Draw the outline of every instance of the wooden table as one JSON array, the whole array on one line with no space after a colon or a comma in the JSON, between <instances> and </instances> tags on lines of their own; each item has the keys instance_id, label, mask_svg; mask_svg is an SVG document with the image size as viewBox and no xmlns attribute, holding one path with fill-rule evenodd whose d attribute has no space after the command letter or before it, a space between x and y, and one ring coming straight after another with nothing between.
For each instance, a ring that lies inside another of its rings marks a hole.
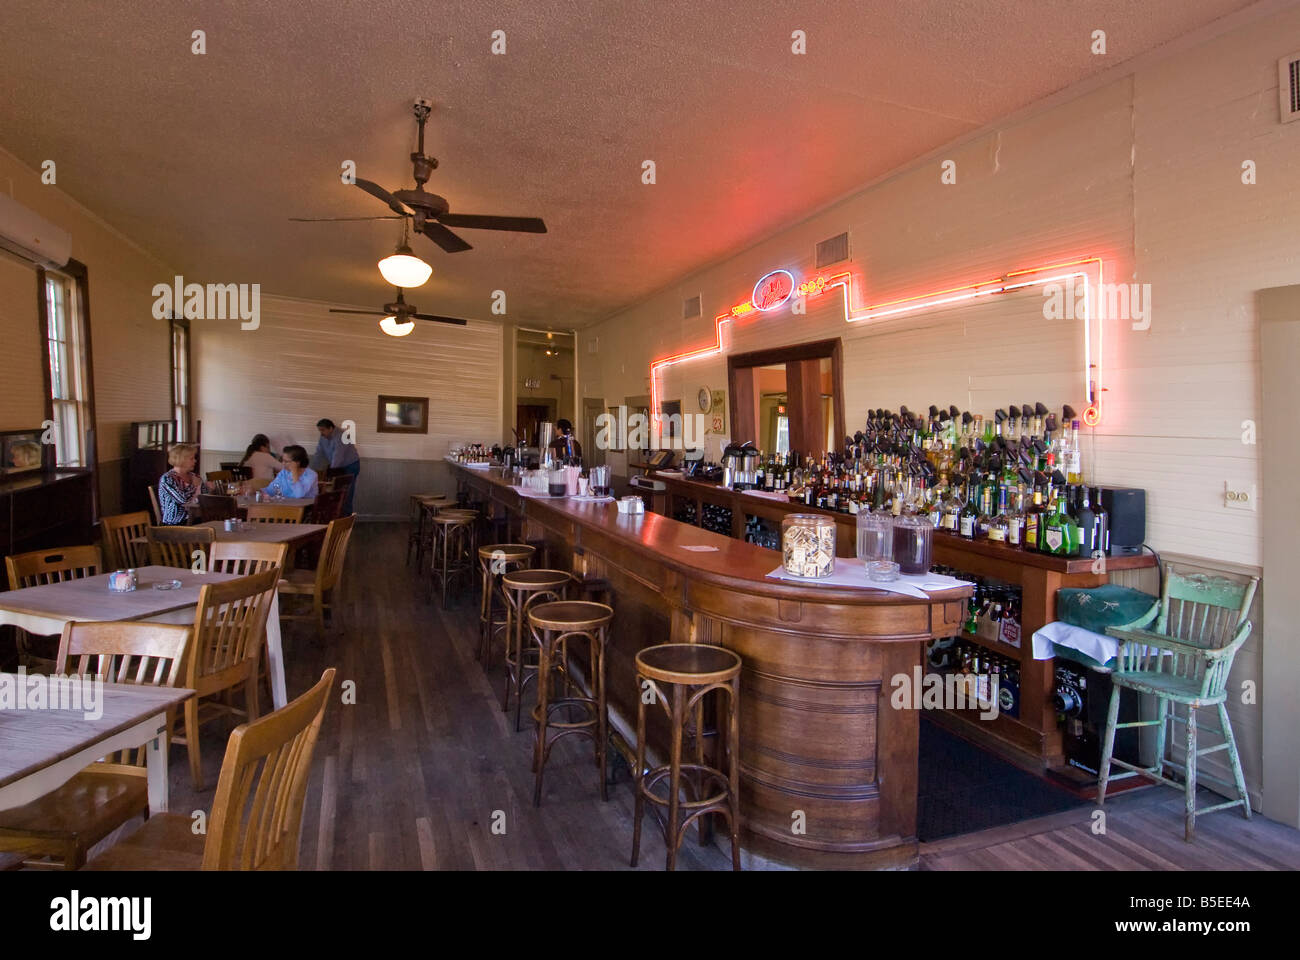
<instances>
[{"instance_id":1,"label":"wooden table","mask_svg":"<svg viewBox=\"0 0 1300 960\"><path fill-rule=\"evenodd\" d=\"M254 494L234 496L236 508L241 517L246 515L246 511L249 506L256 504L286 506L299 506L307 508L306 516L310 516L310 511L315 503L315 498L285 498L257 500ZM200 505L196 502L185 506L187 511L192 520L200 515Z\"/></svg>"},{"instance_id":2,"label":"wooden table","mask_svg":"<svg viewBox=\"0 0 1300 960\"><path fill-rule=\"evenodd\" d=\"M137 569L138 589L127 593L115 593L107 589L109 574L0 593L0 625L13 625L36 635L59 635L68 621L136 620L161 623L193 624L201 585L237 579L233 573L197 573L181 568L148 566ZM273 705L277 710L287 702L277 593L273 595L267 621L268 670L271 680ZM182 588L167 591L153 589L153 584L172 579L181 581Z\"/></svg>"},{"instance_id":3,"label":"wooden table","mask_svg":"<svg viewBox=\"0 0 1300 960\"><path fill-rule=\"evenodd\" d=\"M210 521L196 525L214 530L214 538L216 542L243 542L284 543L290 545L292 550L318 539L323 539L328 525L322 524L269 522L265 523L247 523L242 530L227 531L224 526L224 521Z\"/></svg>"},{"instance_id":4,"label":"wooden table","mask_svg":"<svg viewBox=\"0 0 1300 960\"><path fill-rule=\"evenodd\" d=\"M105 683L99 686L101 715L90 719L80 710L22 709L0 709L0 810L24 805L56 789L85 767L116 751L148 744L146 756L150 813L168 811L168 760L165 741L167 711L187 699L195 691L188 689ZM24 675L0 674L0 684L28 683L33 679Z\"/></svg>"}]
</instances>

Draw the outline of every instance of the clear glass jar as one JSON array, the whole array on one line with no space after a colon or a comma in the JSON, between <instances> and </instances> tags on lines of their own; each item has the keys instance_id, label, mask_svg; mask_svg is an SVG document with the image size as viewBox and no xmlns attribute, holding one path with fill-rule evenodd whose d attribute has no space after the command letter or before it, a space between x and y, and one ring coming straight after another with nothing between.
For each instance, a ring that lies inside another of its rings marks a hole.
<instances>
[{"instance_id":1,"label":"clear glass jar","mask_svg":"<svg viewBox=\"0 0 1300 960\"><path fill-rule=\"evenodd\" d=\"M832 517L814 514L788 514L782 521L782 544L784 569L791 575L808 578L819 578L830 576L834 571L836 547L836 523Z\"/></svg>"},{"instance_id":2,"label":"clear glass jar","mask_svg":"<svg viewBox=\"0 0 1300 960\"><path fill-rule=\"evenodd\" d=\"M861 510L857 515L857 558L865 563L881 560L893 560L894 537L893 520L891 515L883 510L873 513Z\"/></svg>"},{"instance_id":3,"label":"clear glass jar","mask_svg":"<svg viewBox=\"0 0 1300 960\"><path fill-rule=\"evenodd\" d=\"M899 565L902 574L925 574L929 572L932 560L932 542L934 526L925 514L912 514L898 517L894 520L893 541L893 558Z\"/></svg>"}]
</instances>

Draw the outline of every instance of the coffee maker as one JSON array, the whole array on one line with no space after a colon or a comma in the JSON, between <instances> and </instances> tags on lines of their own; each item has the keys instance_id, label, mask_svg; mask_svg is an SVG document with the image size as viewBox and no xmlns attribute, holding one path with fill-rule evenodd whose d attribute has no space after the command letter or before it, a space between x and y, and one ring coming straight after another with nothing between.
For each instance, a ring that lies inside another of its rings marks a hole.
<instances>
[{"instance_id":1,"label":"coffee maker","mask_svg":"<svg viewBox=\"0 0 1300 960\"><path fill-rule=\"evenodd\" d=\"M722 459L723 478L722 485L737 490L753 489L757 484L757 472L760 454L751 440L742 444L732 443L724 449Z\"/></svg>"}]
</instances>

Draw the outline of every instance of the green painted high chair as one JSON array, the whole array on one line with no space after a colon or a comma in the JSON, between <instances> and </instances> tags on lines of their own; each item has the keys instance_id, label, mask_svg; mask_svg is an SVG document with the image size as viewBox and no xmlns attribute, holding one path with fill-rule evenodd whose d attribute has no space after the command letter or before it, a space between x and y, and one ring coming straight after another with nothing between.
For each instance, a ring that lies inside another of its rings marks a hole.
<instances>
[{"instance_id":1,"label":"green painted high chair","mask_svg":"<svg viewBox=\"0 0 1300 960\"><path fill-rule=\"evenodd\" d=\"M1192 840L1197 815L1240 805L1247 820L1251 812L1239 756L1226 708L1226 684L1235 655L1249 635L1252 623L1246 619L1260 579L1253 576L1246 582L1202 575L1184 576L1168 568L1164 581L1160 603L1141 619L1125 626L1107 628L1107 633L1120 640L1102 752L1097 802L1104 805L1108 780L1141 775L1185 790L1185 840ZM1199 809L1195 806L1198 757L1227 749L1235 785L1202 773L1202 778L1235 790L1238 798ZM1112 757L1116 729L1158 725L1155 766L1142 768ZM1122 689L1157 697L1158 719L1117 723ZM1198 748L1197 708L1216 707L1220 729L1198 728L1204 732L1217 733L1223 742L1212 747ZM1165 758L1167 721L1186 724L1186 763ZM1163 775L1165 765L1183 772L1183 785ZM1131 771L1110 777L1112 762ZM1174 704L1186 707L1186 719L1177 715ZM1144 628L1154 620L1153 630Z\"/></svg>"}]
</instances>

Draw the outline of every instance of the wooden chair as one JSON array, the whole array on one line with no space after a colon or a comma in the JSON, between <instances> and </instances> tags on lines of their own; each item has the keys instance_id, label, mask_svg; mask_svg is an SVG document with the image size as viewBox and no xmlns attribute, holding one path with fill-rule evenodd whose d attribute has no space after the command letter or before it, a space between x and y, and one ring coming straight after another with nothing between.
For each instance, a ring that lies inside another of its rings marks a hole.
<instances>
[{"instance_id":1,"label":"wooden chair","mask_svg":"<svg viewBox=\"0 0 1300 960\"><path fill-rule=\"evenodd\" d=\"M312 758L336 671L329 667L310 691L266 717L240 726L229 737L206 835L194 835L189 815L168 813L156 815L130 837L91 861L87 870L292 870L297 868L302 819Z\"/></svg>"},{"instance_id":2,"label":"wooden chair","mask_svg":"<svg viewBox=\"0 0 1300 960\"><path fill-rule=\"evenodd\" d=\"M22 588L66 581L99 575L103 568L102 556L99 546L94 544L30 552L5 557L10 588L16 590Z\"/></svg>"},{"instance_id":3,"label":"wooden chair","mask_svg":"<svg viewBox=\"0 0 1300 960\"><path fill-rule=\"evenodd\" d=\"M246 508L247 520L254 522L302 523L306 507L282 504L259 504L253 503Z\"/></svg>"},{"instance_id":4,"label":"wooden chair","mask_svg":"<svg viewBox=\"0 0 1300 960\"><path fill-rule=\"evenodd\" d=\"M199 494L199 500L200 522L221 521L239 516L235 498L229 495L207 494Z\"/></svg>"},{"instance_id":5,"label":"wooden chair","mask_svg":"<svg viewBox=\"0 0 1300 960\"><path fill-rule=\"evenodd\" d=\"M205 478L207 482L220 482L227 483L232 482L235 478L233 470L219 470L217 471L210 471L206 473Z\"/></svg>"},{"instance_id":6,"label":"wooden chair","mask_svg":"<svg viewBox=\"0 0 1300 960\"><path fill-rule=\"evenodd\" d=\"M95 576L102 572L103 566L100 550L96 544L43 551L36 551L8 556L5 560L10 588L17 589ZM33 636L20 628L16 632L16 645L19 664L31 672L48 674L55 669L57 653L53 637L33 643Z\"/></svg>"},{"instance_id":7,"label":"wooden chair","mask_svg":"<svg viewBox=\"0 0 1300 960\"><path fill-rule=\"evenodd\" d=\"M288 544L275 543L216 541L209 550L209 572L233 573L241 577L263 572L272 568L284 569L287 560Z\"/></svg>"},{"instance_id":8,"label":"wooden chair","mask_svg":"<svg viewBox=\"0 0 1300 960\"><path fill-rule=\"evenodd\" d=\"M312 522L318 524L326 524L339 517L345 495L345 491L341 489L334 490L318 493L311 509Z\"/></svg>"},{"instance_id":9,"label":"wooden chair","mask_svg":"<svg viewBox=\"0 0 1300 960\"><path fill-rule=\"evenodd\" d=\"M262 489L268 486L273 480L266 478L262 478L254 478L249 480L249 487L250 491L254 491Z\"/></svg>"},{"instance_id":10,"label":"wooden chair","mask_svg":"<svg viewBox=\"0 0 1300 960\"><path fill-rule=\"evenodd\" d=\"M260 573L227 582L203 584L195 616L193 640L182 686L194 689L197 694L184 703L183 720L184 734L173 739L187 746L194 789L203 790L199 736L200 725L218 715L238 714L251 721L258 716L257 667L264 642L265 626L280 570L268 569ZM214 695L243 687L246 708L240 709L211 699Z\"/></svg>"},{"instance_id":11,"label":"wooden chair","mask_svg":"<svg viewBox=\"0 0 1300 960\"><path fill-rule=\"evenodd\" d=\"M79 869L89 848L136 815L149 816L145 747L120 752L87 767L50 793L19 807L0 811L0 852L18 852L25 855L24 866ZM64 626L55 672L60 675L93 676L105 682L176 687L192 632L189 626L128 622L70 622Z\"/></svg>"},{"instance_id":12,"label":"wooden chair","mask_svg":"<svg viewBox=\"0 0 1300 960\"><path fill-rule=\"evenodd\" d=\"M162 513L156 487L152 484L148 487L150 499L150 504L153 516L154 525L162 525Z\"/></svg>"},{"instance_id":13,"label":"wooden chair","mask_svg":"<svg viewBox=\"0 0 1300 960\"><path fill-rule=\"evenodd\" d=\"M100 524L103 558L106 571L136 567L147 561L147 557L137 557L135 548L131 541L146 537L151 520L147 511L131 513L100 518Z\"/></svg>"},{"instance_id":14,"label":"wooden chair","mask_svg":"<svg viewBox=\"0 0 1300 960\"><path fill-rule=\"evenodd\" d=\"M313 614L281 615L283 620L302 620L313 619L316 624L318 637L323 639L325 631L324 612L330 608L331 592L336 589L340 580L346 555L346 551L355 521L354 514L332 521L327 529L319 563L314 570L292 570L279 584L280 595L312 597Z\"/></svg>"},{"instance_id":15,"label":"wooden chair","mask_svg":"<svg viewBox=\"0 0 1300 960\"><path fill-rule=\"evenodd\" d=\"M169 566L190 569L194 566L194 551L202 551L206 556L215 541L214 531L209 527L167 526L152 526L147 529L148 549L151 562L155 565ZM206 560L200 569L207 568Z\"/></svg>"},{"instance_id":16,"label":"wooden chair","mask_svg":"<svg viewBox=\"0 0 1300 960\"><path fill-rule=\"evenodd\" d=\"M1202 575L1185 576L1167 567L1159 605L1137 621L1121 627L1108 627L1107 633L1121 640L1103 743L1098 790L1098 805L1104 804L1108 780L1140 775L1185 790L1185 841L1193 839L1196 815L1241 805L1246 819L1251 817L1250 802L1226 706L1226 685L1235 655L1250 634L1252 624L1247 618L1260 578L1254 576L1243 582ZM1202 777L1235 791L1238 798L1199 809L1195 807L1198 757L1226 749L1234 784L1202 773ZM1112 757L1116 729L1157 725L1156 762L1153 767L1140 767ZM1157 698L1158 719L1117 723L1122 688ZM1165 757L1167 721L1185 724L1186 754L1183 764ZM1199 707L1216 707L1220 729L1199 728L1195 714ZM1211 747L1198 748L1198 730L1217 734L1223 742ZM1164 776L1165 765L1183 773L1183 784ZM1110 776L1112 762L1131 772ZM1186 707L1186 718L1176 716L1175 703ZM1145 629L1154 620L1154 629Z\"/></svg>"}]
</instances>

